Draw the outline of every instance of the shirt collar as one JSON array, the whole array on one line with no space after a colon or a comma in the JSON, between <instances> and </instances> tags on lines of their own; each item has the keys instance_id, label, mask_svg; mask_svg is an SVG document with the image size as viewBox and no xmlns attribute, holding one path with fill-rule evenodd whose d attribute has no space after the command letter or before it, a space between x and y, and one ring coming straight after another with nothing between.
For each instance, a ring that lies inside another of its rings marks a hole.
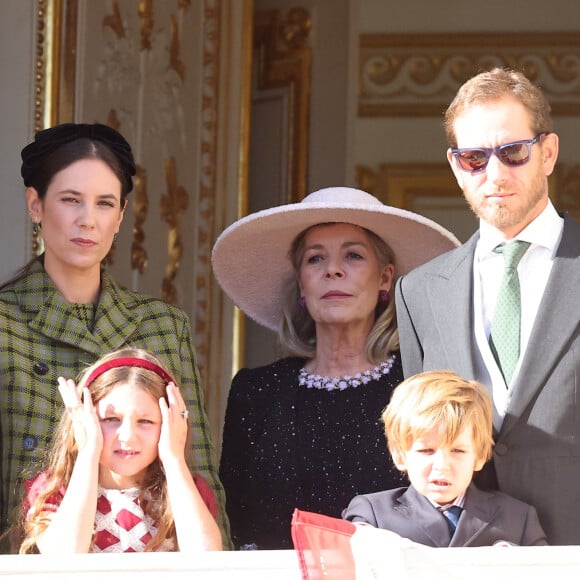
<instances>
[{"instance_id":1,"label":"shirt collar","mask_svg":"<svg viewBox=\"0 0 580 580\"><path fill-rule=\"evenodd\" d=\"M525 228L513 239L524 241L549 249L553 256L561 236L564 220L558 213L549 199L546 208ZM496 228L484 221L480 219L480 235L477 248L478 256L482 259L492 254L494 248L506 241L501 232Z\"/></svg>"},{"instance_id":2,"label":"shirt collar","mask_svg":"<svg viewBox=\"0 0 580 580\"><path fill-rule=\"evenodd\" d=\"M438 504L432 501L431 499L427 498L430 503L437 509L442 512L446 510L452 506L457 506L463 508L465 500L466 490L460 494L453 502L443 505Z\"/></svg>"}]
</instances>

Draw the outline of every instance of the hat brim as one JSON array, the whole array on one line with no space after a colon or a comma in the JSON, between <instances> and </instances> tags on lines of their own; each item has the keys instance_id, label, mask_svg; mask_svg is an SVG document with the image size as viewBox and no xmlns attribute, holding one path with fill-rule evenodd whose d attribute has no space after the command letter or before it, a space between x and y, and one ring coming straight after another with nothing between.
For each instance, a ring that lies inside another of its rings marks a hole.
<instances>
[{"instance_id":1,"label":"hat brim","mask_svg":"<svg viewBox=\"0 0 580 580\"><path fill-rule=\"evenodd\" d=\"M432 220L408 211L380 204L374 207L364 204L313 202L307 204L298 203L267 209L247 216L230 225L217 239L212 252L212 263L215 276L223 290L243 312L260 324L274 331L278 330L281 313L281 295L288 278L295 275L287 253L295 237L309 227L324 223L349 223L368 229L380 237L393 249L396 259L396 276L402 275L435 257L458 246L459 242L453 234Z\"/></svg>"}]
</instances>

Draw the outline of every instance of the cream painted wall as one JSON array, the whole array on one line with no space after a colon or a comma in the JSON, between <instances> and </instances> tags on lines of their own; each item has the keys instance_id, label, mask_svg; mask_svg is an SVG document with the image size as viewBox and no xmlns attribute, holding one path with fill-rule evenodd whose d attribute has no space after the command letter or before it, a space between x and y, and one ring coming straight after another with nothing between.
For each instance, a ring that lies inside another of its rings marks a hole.
<instances>
[{"instance_id":1,"label":"cream painted wall","mask_svg":"<svg viewBox=\"0 0 580 580\"><path fill-rule=\"evenodd\" d=\"M1 0L0 5L0 75L2 87L0 92L0 180L2 207L0 214L0 280L6 279L13 272L21 266L30 255L30 245L29 240L30 228L24 201L24 189L20 175L20 150L29 141L33 132L32 103L33 24L34 0Z\"/></svg>"}]
</instances>

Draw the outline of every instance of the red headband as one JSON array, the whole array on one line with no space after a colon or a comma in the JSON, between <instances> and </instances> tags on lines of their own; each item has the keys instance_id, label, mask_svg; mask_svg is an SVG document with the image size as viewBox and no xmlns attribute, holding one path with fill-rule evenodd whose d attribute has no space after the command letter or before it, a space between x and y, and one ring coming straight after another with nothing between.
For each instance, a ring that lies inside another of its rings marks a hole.
<instances>
[{"instance_id":1,"label":"red headband","mask_svg":"<svg viewBox=\"0 0 580 580\"><path fill-rule=\"evenodd\" d=\"M140 367L152 371L168 383L172 382L175 383L174 379L162 368L155 363L145 359L134 357L120 357L105 362L94 368L85 381L84 386L88 388L91 383L105 372L111 369L123 367Z\"/></svg>"}]
</instances>

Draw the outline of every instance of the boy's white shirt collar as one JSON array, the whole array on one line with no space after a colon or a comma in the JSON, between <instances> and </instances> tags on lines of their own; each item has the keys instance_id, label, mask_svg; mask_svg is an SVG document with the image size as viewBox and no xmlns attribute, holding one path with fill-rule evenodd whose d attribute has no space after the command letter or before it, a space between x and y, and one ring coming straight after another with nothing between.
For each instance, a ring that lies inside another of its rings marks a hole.
<instances>
[{"instance_id":1,"label":"boy's white shirt collar","mask_svg":"<svg viewBox=\"0 0 580 580\"><path fill-rule=\"evenodd\" d=\"M452 502L448 503L444 505L441 505L433 501L429 497L425 496L428 501L439 511L444 511L452 506L457 506L463 508L465 501L466 489Z\"/></svg>"}]
</instances>

